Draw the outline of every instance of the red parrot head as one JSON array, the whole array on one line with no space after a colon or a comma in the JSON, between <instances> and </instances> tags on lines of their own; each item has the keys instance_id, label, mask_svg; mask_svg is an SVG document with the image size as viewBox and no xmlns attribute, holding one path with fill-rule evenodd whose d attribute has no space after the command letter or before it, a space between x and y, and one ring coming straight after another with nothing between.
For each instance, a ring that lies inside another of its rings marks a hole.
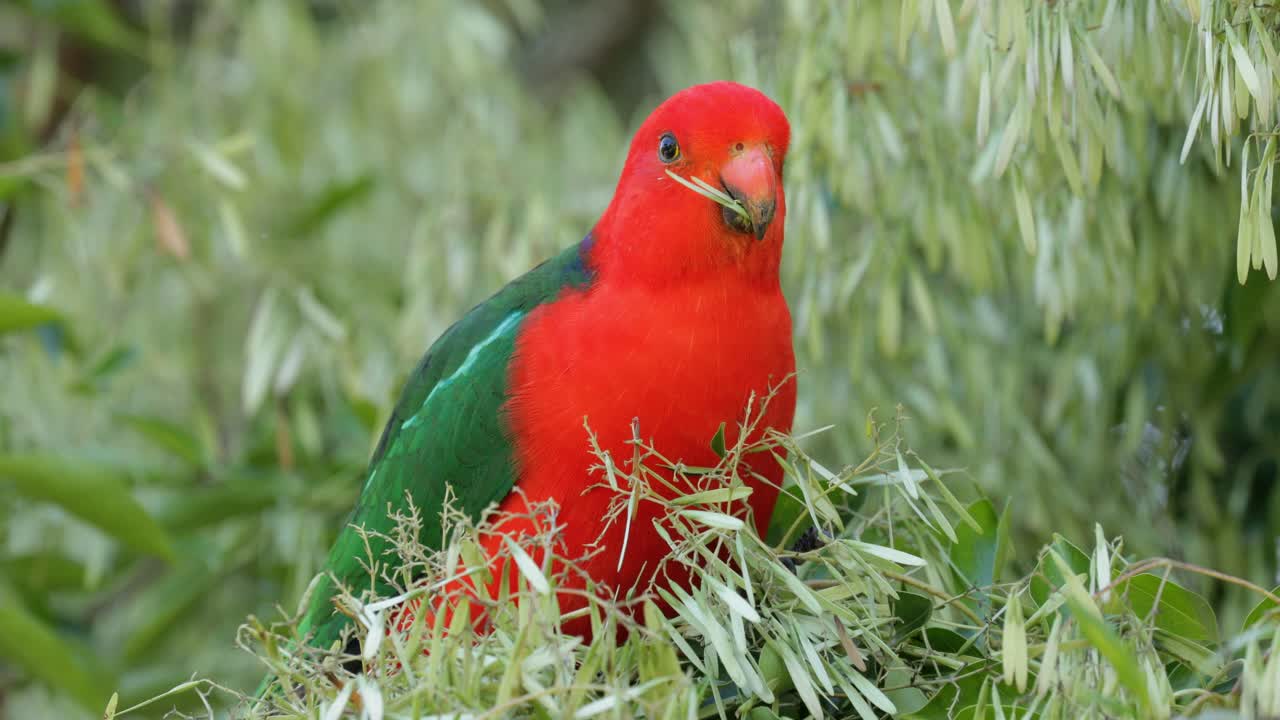
<instances>
[{"instance_id":1,"label":"red parrot head","mask_svg":"<svg viewBox=\"0 0 1280 720\"><path fill-rule=\"evenodd\" d=\"M593 256L601 272L610 274L613 269L642 280L663 282L735 268L776 284L783 237L785 201L781 177L790 138L790 126L781 108L760 91L734 82L717 82L690 87L670 97L651 113L634 136L613 200L595 230ZM746 210L745 216L671 178L671 172L693 183L696 178L733 198Z\"/></svg>"}]
</instances>

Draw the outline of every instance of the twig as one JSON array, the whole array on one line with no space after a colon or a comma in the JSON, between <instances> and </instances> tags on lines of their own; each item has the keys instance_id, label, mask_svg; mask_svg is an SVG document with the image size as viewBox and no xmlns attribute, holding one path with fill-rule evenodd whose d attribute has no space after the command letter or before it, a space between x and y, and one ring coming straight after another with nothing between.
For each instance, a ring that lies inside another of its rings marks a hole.
<instances>
[{"instance_id":1,"label":"twig","mask_svg":"<svg viewBox=\"0 0 1280 720\"><path fill-rule=\"evenodd\" d=\"M1280 606L1280 597L1270 591L1247 580L1204 567L1185 562L1163 557L1158 557L1142 561L1131 566L1115 578L1111 583L1092 594L1096 598L1113 589L1122 582L1128 580L1149 570L1159 567L1168 567L1178 569L1212 578L1248 589L1263 596Z\"/></svg>"}]
</instances>

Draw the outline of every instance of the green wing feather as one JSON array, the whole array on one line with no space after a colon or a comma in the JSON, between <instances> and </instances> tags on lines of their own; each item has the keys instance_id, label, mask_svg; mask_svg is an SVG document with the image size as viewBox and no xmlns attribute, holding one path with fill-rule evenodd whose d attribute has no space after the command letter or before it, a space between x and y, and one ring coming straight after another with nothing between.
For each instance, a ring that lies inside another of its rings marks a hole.
<instances>
[{"instance_id":1,"label":"green wing feather","mask_svg":"<svg viewBox=\"0 0 1280 720\"><path fill-rule=\"evenodd\" d=\"M513 452L502 411L506 396L507 371L520 325L534 307L554 300L565 288L586 286L591 278L583 258L591 241L589 237L520 277L464 316L432 345L408 381L372 457L356 507L333 545L326 566L327 575L318 582L299 627L299 635L312 634L311 645L328 649L351 621L333 608L335 587L328 573L356 594L371 587L380 594L388 589L373 581L362 563L391 551L387 542L370 537L369 548L355 526L385 534L394 528L388 511L403 507L407 491L422 516L421 543L437 550L441 540L440 516L447 486L451 485L459 507L473 518L509 493L514 483Z\"/></svg>"}]
</instances>

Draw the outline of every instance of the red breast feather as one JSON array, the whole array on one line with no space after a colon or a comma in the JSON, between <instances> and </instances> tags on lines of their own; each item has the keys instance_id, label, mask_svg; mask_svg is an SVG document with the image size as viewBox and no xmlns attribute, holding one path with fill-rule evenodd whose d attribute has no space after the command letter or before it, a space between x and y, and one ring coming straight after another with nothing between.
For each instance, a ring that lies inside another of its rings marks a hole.
<instances>
[{"instance_id":1,"label":"red breast feather","mask_svg":"<svg viewBox=\"0 0 1280 720\"><path fill-rule=\"evenodd\" d=\"M625 523L604 524L614 491L589 487L604 479L586 472L596 462L582 424L585 416L600 444L618 463L631 458L631 421L638 418L640 431L667 459L708 467L718 461L708 442L722 421L732 442L751 393L762 396L794 373L791 319L778 277L786 208L780 180L776 182L776 211L762 240L727 227L719 205L671 180L666 170L716 183L717 171L741 152L763 151L780 179L790 134L781 109L759 92L733 83L717 83L684 90L659 107L638 131L613 201L593 232L589 262L597 280L586 290L573 291L534 311L522 326L510 372L508 414L518 470L517 486L529 501L555 500L561 508L565 548L602 548L582 569L620 595L646 587L668 548L651 524L657 505L642 503L619 568ZM774 461L760 455L753 468L770 481L757 484L749 502L761 533L771 516L782 474ZM794 413L795 383L790 379L772 401L756 436L766 428L789 431ZM680 158L668 164L656 151L661 137L669 132L680 143ZM501 509L523 513L523 501L513 493ZM584 633L585 620L566 630ZM563 612L582 605L569 598ZM670 580L684 581L679 571Z\"/></svg>"}]
</instances>

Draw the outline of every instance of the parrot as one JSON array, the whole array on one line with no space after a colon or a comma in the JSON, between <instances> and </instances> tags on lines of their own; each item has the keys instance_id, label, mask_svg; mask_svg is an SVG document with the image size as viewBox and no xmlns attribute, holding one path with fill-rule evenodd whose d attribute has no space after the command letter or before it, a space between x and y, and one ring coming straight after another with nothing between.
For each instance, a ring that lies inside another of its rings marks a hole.
<instances>
[{"instance_id":1,"label":"parrot","mask_svg":"<svg viewBox=\"0 0 1280 720\"><path fill-rule=\"evenodd\" d=\"M579 568L600 591L622 593L647 587L670 548L652 525L664 508L656 503L640 503L624 542L624 524L606 522L615 493L589 471L600 462L583 425L588 423L599 450L621 459L632 457L633 424L665 457L689 466L715 466L719 458L710 440L722 428L729 443L742 439L739 421L751 398L773 393L747 441L757 440L770 430L789 433L797 403L792 323L780 276L786 206L781 177L790 141L790 125L781 107L757 89L728 80L685 87L658 105L638 128L630 144L612 199L585 237L522 275L467 312L432 344L407 380L371 456L358 499L305 603L297 629L314 648L333 648L353 619L335 608L336 584L385 592L365 567L369 557L390 556L391 513L411 502L420 512L420 541L428 550L440 550L445 499L473 520L494 509L515 518L481 541L491 563L508 537L533 531L528 508L553 500L562 546L584 556ZM750 516L763 537L782 485L783 467L767 453L749 458ZM740 213L675 179L699 179L736 200ZM589 636L589 617L567 621L564 632ZM561 598L562 613L586 603L578 594ZM687 580L679 569L662 573L666 583Z\"/></svg>"}]
</instances>

